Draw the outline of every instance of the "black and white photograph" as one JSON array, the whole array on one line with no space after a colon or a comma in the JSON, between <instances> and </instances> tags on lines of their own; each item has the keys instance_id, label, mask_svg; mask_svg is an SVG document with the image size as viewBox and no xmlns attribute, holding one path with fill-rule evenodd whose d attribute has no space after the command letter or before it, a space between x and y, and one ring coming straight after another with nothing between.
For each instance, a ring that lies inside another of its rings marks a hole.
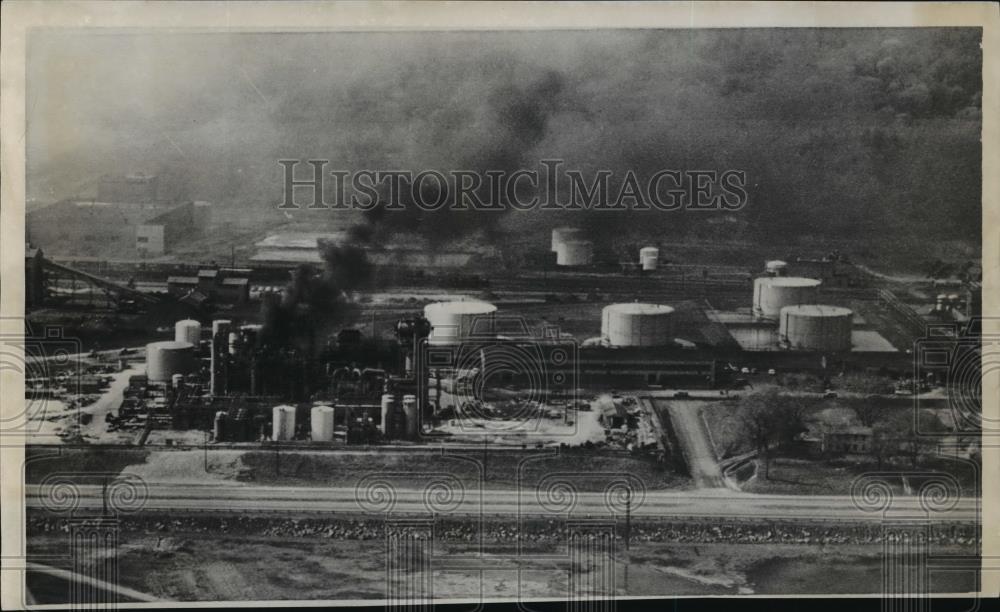
<instances>
[{"instance_id":1,"label":"black and white photograph","mask_svg":"<svg viewBox=\"0 0 1000 612\"><path fill-rule=\"evenodd\" d=\"M1000 569L996 522L998 340L996 220L997 14L991 3L957 3L950 17L943 3L878 9L847 3L619 3L204 3L13 3L4 5L4 20L71 9L91 20L38 20L6 39L4 78L2 413L5 608L61 609L269 604L404 606L565 603L575 610L607 610L632 598L842 596L910 600L897 610L931 610L933 596L994 597ZM297 13L293 22L251 20L244 10ZM624 23L571 20L615 9ZM145 10L191 17L139 22ZM783 9L817 17L781 22Z\"/></svg>"}]
</instances>

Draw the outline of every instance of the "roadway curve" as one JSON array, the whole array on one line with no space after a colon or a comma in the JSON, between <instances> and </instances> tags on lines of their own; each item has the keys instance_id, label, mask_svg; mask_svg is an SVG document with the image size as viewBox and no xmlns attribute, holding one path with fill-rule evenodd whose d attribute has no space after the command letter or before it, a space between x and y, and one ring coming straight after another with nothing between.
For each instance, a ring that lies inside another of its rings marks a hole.
<instances>
[{"instance_id":1,"label":"roadway curve","mask_svg":"<svg viewBox=\"0 0 1000 612\"><path fill-rule=\"evenodd\" d=\"M332 488L198 485L158 483L147 483L143 502L138 511L149 511L306 514L319 513L385 516L387 499L393 498L392 514L428 515L429 490L413 488L392 488L389 496L372 495L370 503L360 503L357 498L364 495L354 487L336 487ZM792 520L811 522L836 521L880 521L887 517L927 517L917 496L896 496L892 498L888 513L860 509L850 496L802 496L748 494L724 490L695 492L651 491L633 496L632 515L636 517L666 519L714 518ZM565 500L576 498L570 513L577 516L609 517L613 514L603 493L576 493L564 498L537 496L535 491L480 490L453 490L450 498L446 495L433 500L439 515L502 517L531 516L566 517ZM934 511L930 517L940 521L979 521L979 498L961 497L951 509ZM102 509L102 487L97 485L75 485L76 510L98 510ZM51 509L51 504L46 502L47 486L34 484L25 486L27 508ZM616 515L621 513L621 505L614 505Z\"/></svg>"}]
</instances>

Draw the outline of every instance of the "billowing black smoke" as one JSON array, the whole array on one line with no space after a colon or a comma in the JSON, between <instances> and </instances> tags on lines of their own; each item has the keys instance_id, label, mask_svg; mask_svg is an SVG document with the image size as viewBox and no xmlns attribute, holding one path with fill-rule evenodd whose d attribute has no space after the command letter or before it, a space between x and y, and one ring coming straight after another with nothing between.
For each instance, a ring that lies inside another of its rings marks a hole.
<instances>
[{"instance_id":1,"label":"billowing black smoke","mask_svg":"<svg viewBox=\"0 0 1000 612\"><path fill-rule=\"evenodd\" d=\"M291 279L281 295L267 295L262 303L262 343L272 348L292 348L314 355L321 347L326 338L340 327L352 324L358 316L358 308L353 299L353 292L363 287L371 277L372 266L362 245L362 236L371 235L370 229L359 226L352 229L343 244L320 239L317 245L323 264L320 270L305 263L293 270Z\"/></svg>"},{"instance_id":2,"label":"billowing black smoke","mask_svg":"<svg viewBox=\"0 0 1000 612\"><path fill-rule=\"evenodd\" d=\"M367 241L374 235L384 239L400 231L418 233L435 245L479 232L488 240L495 239L502 213L511 210L505 190L492 190L487 173L497 173L507 177L522 168L538 168L538 160L531 154L547 135L550 117L559 110L563 93L567 86L564 76L552 69L532 75L522 82L501 82L491 90L485 101L482 123L486 125L485 133L470 143L457 147L452 137L434 144L450 151L448 163L439 168L413 168L414 175L425 170L437 170L447 177L456 170L473 173L481 179L479 187L473 190L477 199L491 210L456 209L450 205L456 201L455 184L440 185L436 180L422 181L418 194L408 185L396 193L391 193L386 183L380 185L381 202L365 214L366 223L356 229ZM527 202L533 195L526 183L520 183L518 196ZM448 203L435 210L425 210L427 204L442 201Z\"/></svg>"}]
</instances>

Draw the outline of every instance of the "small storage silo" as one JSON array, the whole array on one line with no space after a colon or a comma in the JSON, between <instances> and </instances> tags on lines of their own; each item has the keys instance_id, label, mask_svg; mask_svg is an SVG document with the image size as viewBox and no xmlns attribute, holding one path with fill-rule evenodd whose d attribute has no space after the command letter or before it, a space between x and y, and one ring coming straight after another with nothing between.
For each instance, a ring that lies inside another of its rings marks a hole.
<instances>
[{"instance_id":1,"label":"small storage silo","mask_svg":"<svg viewBox=\"0 0 1000 612\"><path fill-rule=\"evenodd\" d=\"M383 394L381 397L381 407L380 416L381 429L384 437L390 437L392 434L390 427L390 416L393 411L395 399L392 394Z\"/></svg>"},{"instance_id":2,"label":"small storage silo","mask_svg":"<svg viewBox=\"0 0 1000 612\"><path fill-rule=\"evenodd\" d=\"M787 268L787 262L780 260L770 260L765 263L765 272L770 276L785 276Z\"/></svg>"},{"instance_id":3,"label":"small storage silo","mask_svg":"<svg viewBox=\"0 0 1000 612\"><path fill-rule=\"evenodd\" d=\"M561 245L568 240L576 240L584 238L584 230L578 228L566 227L552 229L551 242L551 246L550 250L553 252L558 252L560 245Z\"/></svg>"},{"instance_id":4,"label":"small storage silo","mask_svg":"<svg viewBox=\"0 0 1000 612\"><path fill-rule=\"evenodd\" d=\"M754 316L760 318L777 319L782 307L804 304L815 304L817 300L818 288L821 284L819 280L797 277L761 277L756 279L754 283L753 312Z\"/></svg>"},{"instance_id":5,"label":"small storage silo","mask_svg":"<svg viewBox=\"0 0 1000 612\"><path fill-rule=\"evenodd\" d=\"M404 395L402 399L402 406L406 421L406 427L405 438L412 440L417 439L419 435L420 425L420 419L416 395Z\"/></svg>"},{"instance_id":6,"label":"small storage silo","mask_svg":"<svg viewBox=\"0 0 1000 612\"><path fill-rule=\"evenodd\" d=\"M659 257L659 250L655 247L647 246L640 249L639 256L639 262L643 271L652 271L657 269Z\"/></svg>"},{"instance_id":7,"label":"small storage silo","mask_svg":"<svg viewBox=\"0 0 1000 612\"><path fill-rule=\"evenodd\" d=\"M327 442L333 440L334 428L334 408L327 405L315 405L311 411L311 439L314 441L320 441Z\"/></svg>"},{"instance_id":8,"label":"small storage silo","mask_svg":"<svg viewBox=\"0 0 1000 612\"><path fill-rule=\"evenodd\" d=\"M780 340L792 349L833 352L846 351L851 350L851 339L853 312L849 309L837 306L819 305L798 305L782 307L780 314L779 333Z\"/></svg>"},{"instance_id":9,"label":"small storage silo","mask_svg":"<svg viewBox=\"0 0 1000 612\"><path fill-rule=\"evenodd\" d=\"M566 240L557 248L557 265L562 266L583 266L590 265L593 260L593 243L588 240L577 240Z\"/></svg>"},{"instance_id":10,"label":"small storage silo","mask_svg":"<svg viewBox=\"0 0 1000 612\"><path fill-rule=\"evenodd\" d=\"M198 321L190 319L177 321L175 325L175 341L182 342L187 342L196 347L199 345L201 337L201 325Z\"/></svg>"},{"instance_id":11,"label":"small storage silo","mask_svg":"<svg viewBox=\"0 0 1000 612\"><path fill-rule=\"evenodd\" d=\"M638 303L620 303L607 306L602 310L602 338L611 346L662 346L673 343L673 307L663 305Z\"/></svg>"},{"instance_id":12,"label":"small storage silo","mask_svg":"<svg viewBox=\"0 0 1000 612\"><path fill-rule=\"evenodd\" d=\"M274 406L272 414L273 419L272 428L272 440L279 441L290 440L294 438L295 431L296 411L295 406L285 405Z\"/></svg>"},{"instance_id":13,"label":"small storage silo","mask_svg":"<svg viewBox=\"0 0 1000 612\"><path fill-rule=\"evenodd\" d=\"M172 382L172 377L176 374L186 374L194 370L195 366L194 346L188 342L168 341L161 341L147 344L146 349L147 364L146 368L148 380L156 382Z\"/></svg>"},{"instance_id":14,"label":"small storage silo","mask_svg":"<svg viewBox=\"0 0 1000 612\"><path fill-rule=\"evenodd\" d=\"M228 414L224 411L216 411L213 424L213 440L217 442L223 441L226 439L227 433L225 427L225 421Z\"/></svg>"}]
</instances>

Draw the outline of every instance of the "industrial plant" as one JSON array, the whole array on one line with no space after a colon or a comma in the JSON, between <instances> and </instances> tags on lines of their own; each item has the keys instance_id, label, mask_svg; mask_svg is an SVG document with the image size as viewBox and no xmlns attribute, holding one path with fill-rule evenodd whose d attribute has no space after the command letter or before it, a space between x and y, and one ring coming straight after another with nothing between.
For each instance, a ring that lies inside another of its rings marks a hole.
<instances>
[{"instance_id":1,"label":"industrial plant","mask_svg":"<svg viewBox=\"0 0 1000 612\"><path fill-rule=\"evenodd\" d=\"M109 608L128 601L359 603L399 609L453 601L474 607L485 600L612 607L616 597L973 593L979 591L991 446L982 444L993 337L984 330L982 194L983 96L982 59L992 30L980 27L859 28L660 27L637 16L625 27L503 29L510 19L450 30L437 18L412 31L375 17L347 30L322 23L384 9L366 4L297 14L281 32L238 25L261 11L204 11L227 23L212 28L33 28L23 39L30 83L22 105L28 130L9 132L27 154L24 242L24 310L0 318L0 377L24 376L24 408L4 424L23 493L22 526L5 539L4 567L40 607ZM700 24L697 2L671 13ZM130 2L114 9L118 25L129 22Z\"/></svg>"},{"instance_id":2,"label":"industrial plant","mask_svg":"<svg viewBox=\"0 0 1000 612\"><path fill-rule=\"evenodd\" d=\"M93 308L94 293L102 294L105 306L138 321L156 321L169 338L152 338L116 361L131 373L120 397L104 417L114 433L134 432L134 443L192 439L188 432L204 432L212 445L277 443L308 446L464 444L492 435L499 444L523 445L526 437L513 434L519 421L558 418L563 426L531 438L531 445L566 445L568 439L614 446L611 423L621 415L599 414L600 397L626 390L639 396L673 390L727 395L752 388L755 373L771 373L768 384L780 383L780 375L812 375L814 394L835 393L837 377L876 374L897 390L940 382L945 372L932 368L924 380L912 381L912 347L926 323L948 322L960 327L979 307L979 285L974 281L963 284L963 294L936 295L930 309L902 301L881 281L858 270L851 286L827 286L825 279L794 275L815 270L815 258L762 259L757 271L667 259L667 244L634 246L617 262L595 259L595 244L582 227L551 228L535 259L512 275L495 274L468 289L453 290L454 278L487 278L474 263L420 273L421 291L409 289L413 262L382 263L373 277L336 282L355 273L346 266L370 267L369 248L350 245L347 233L302 237L295 248L312 259L288 259L282 271L273 258L262 268L253 257L240 269L198 264L194 273L179 263L130 270L129 279L101 277L89 262L55 263L35 249L25 259L32 306L51 318L53 309ZM684 465L686 449L671 435L671 419L652 419L657 457ZM604 436L565 437L590 418L591 411ZM833 252L820 259L843 269L853 265ZM222 290L239 281L236 293ZM95 341L94 360L103 359ZM79 427L61 429L63 438ZM556 287L566 300L551 295Z\"/></svg>"}]
</instances>

